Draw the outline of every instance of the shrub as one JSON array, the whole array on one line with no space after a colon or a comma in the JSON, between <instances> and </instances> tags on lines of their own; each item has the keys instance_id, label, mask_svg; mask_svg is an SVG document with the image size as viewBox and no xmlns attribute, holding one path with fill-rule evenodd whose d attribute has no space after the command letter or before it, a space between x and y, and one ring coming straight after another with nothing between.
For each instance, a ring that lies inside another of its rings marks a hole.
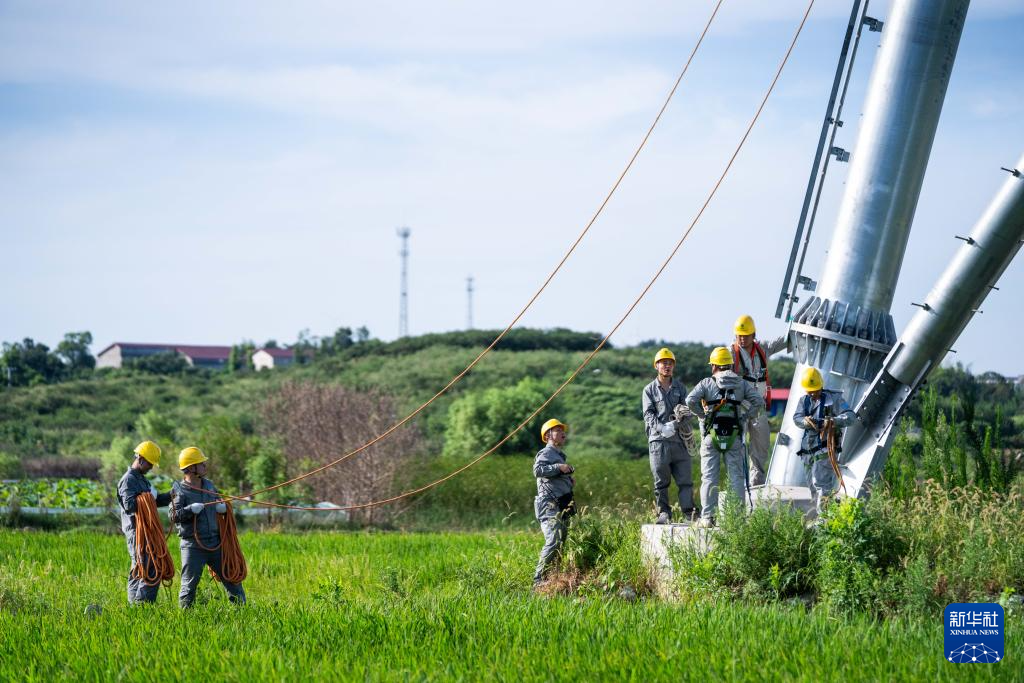
<instances>
[{"instance_id":1,"label":"shrub","mask_svg":"<svg viewBox=\"0 0 1024 683\"><path fill-rule=\"evenodd\" d=\"M6 452L0 451L0 479L17 479L23 477L23 470L20 458L12 454Z\"/></svg>"},{"instance_id":2,"label":"shrub","mask_svg":"<svg viewBox=\"0 0 1024 683\"><path fill-rule=\"evenodd\" d=\"M870 514L865 502L855 499L847 499L827 509L813 544L816 572L814 581L820 603L830 611L846 614L869 611L876 607L876 597L889 572L898 567L906 548L886 516L876 513L877 507L873 507Z\"/></svg>"},{"instance_id":3,"label":"shrub","mask_svg":"<svg viewBox=\"0 0 1024 683\"><path fill-rule=\"evenodd\" d=\"M493 447L546 400L550 393L541 381L528 377L509 387L496 387L466 395L454 402L450 408L444 453L448 455L469 457L477 455ZM551 416L560 414L561 407L557 399L503 444L496 452L502 454L534 452L541 446L538 433L540 425Z\"/></svg>"},{"instance_id":4,"label":"shrub","mask_svg":"<svg viewBox=\"0 0 1024 683\"><path fill-rule=\"evenodd\" d=\"M747 514L735 498L728 498L720 514L720 531L714 535L711 550L705 553L696 547L680 546L673 551L677 587L684 596L692 598L723 596L778 600L801 594L812 586L811 550L812 532L805 528L803 514L792 506L778 504L767 507L759 507Z\"/></svg>"},{"instance_id":5,"label":"shrub","mask_svg":"<svg viewBox=\"0 0 1024 683\"><path fill-rule=\"evenodd\" d=\"M571 587L602 592L614 592L628 587L638 594L650 592L650 577L640 553L639 543L641 520L641 514L636 506L623 504L612 508L583 508L578 515L571 520L569 531L562 553L562 565L572 580L568 582Z\"/></svg>"},{"instance_id":6,"label":"shrub","mask_svg":"<svg viewBox=\"0 0 1024 683\"><path fill-rule=\"evenodd\" d=\"M134 439L130 436L118 436L113 439L108 450L101 454L100 476L102 481L111 485L116 484L134 457Z\"/></svg>"}]
</instances>

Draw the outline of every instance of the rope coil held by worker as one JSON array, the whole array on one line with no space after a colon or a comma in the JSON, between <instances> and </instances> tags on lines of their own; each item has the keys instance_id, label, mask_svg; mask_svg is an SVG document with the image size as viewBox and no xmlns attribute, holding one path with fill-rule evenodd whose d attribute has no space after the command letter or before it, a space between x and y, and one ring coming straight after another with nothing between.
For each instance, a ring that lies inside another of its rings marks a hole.
<instances>
[{"instance_id":1,"label":"rope coil held by worker","mask_svg":"<svg viewBox=\"0 0 1024 683\"><path fill-rule=\"evenodd\" d=\"M221 549L221 576L217 574L212 567L208 567L211 576L218 581L225 581L229 583L240 584L247 578L247 564L239 543L236 524L230 499L223 502L227 508L225 513L218 514L217 518L220 540L220 544L212 548L205 547L200 540L198 534L194 535L198 545L205 550L212 551Z\"/></svg>"},{"instance_id":2,"label":"rope coil held by worker","mask_svg":"<svg viewBox=\"0 0 1024 683\"><path fill-rule=\"evenodd\" d=\"M844 495L848 495L846 488L845 483L838 460L839 445L835 425L832 419L827 419L822 429L818 436L826 443L828 458L831 466L838 479Z\"/></svg>"},{"instance_id":3,"label":"rope coil held by worker","mask_svg":"<svg viewBox=\"0 0 1024 683\"><path fill-rule=\"evenodd\" d=\"M162 583L165 587L169 587L176 571L167 548L166 537L157 512L156 502L149 492L139 493L136 499L137 507L135 525L135 554L132 575L148 586L155 586Z\"/></svg>"}]
</instances>

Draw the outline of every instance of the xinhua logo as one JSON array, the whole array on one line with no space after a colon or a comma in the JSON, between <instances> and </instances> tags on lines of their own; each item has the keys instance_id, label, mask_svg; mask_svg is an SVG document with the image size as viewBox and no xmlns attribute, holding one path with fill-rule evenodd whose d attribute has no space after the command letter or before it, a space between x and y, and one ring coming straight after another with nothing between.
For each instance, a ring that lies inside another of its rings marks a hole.
<instances>
[{"instance_id":1,"label":"xinhua logo","mask_svg":"<svg viewBox=\"0 0 1024 683\"><path fill-rule=\"evenodd\" d=\"M1004 610L998 603L953 603L946 606L944 615L945 627L945 657L950 663L995 663L1004 659Z\"/></svg>"}]
</instances>

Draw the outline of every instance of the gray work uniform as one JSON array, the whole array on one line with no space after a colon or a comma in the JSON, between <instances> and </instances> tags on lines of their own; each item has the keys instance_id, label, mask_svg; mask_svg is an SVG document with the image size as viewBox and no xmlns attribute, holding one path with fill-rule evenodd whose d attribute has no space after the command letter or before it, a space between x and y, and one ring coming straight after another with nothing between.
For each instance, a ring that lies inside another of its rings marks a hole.
<instances>
[{"instance_id":1,"label":"gray work uniform","mask_svg":"<svg viewBox=\"0 0 1024 683\"><path fill-rule=\"evenodd\" d=\"M748 442L748 454L750 462L750 482L752 486L765 484L770 458L770 426L767 412L763 411L757 415L749 418L744 426ZM742 349L738 344L734 344L733 351L735 360L734 369L744 380L754 385L762 400L766 400L767 390L767 369L762 362L760 354ZM784 335L765 343L755 342L763 351L766 359L783 350L788 349L788 336Z\"/></svg>"},{"instance_id":2,"label":"gray work uniform","mask_svg":"<svg viewBox=\"0 0 1024 683\"><path fill-rule=\"evenodd\" d=\"M809 416L821 425L826 417L832 417L836 428L846 427L856 419L856 415L844 400L841 392L823 390L817 401L813 400L806 393L800 400L792 419L795 424L804 430L801 442L801 448L798 452L807 470L807 478L818 515L822 513L829 496L835 493L837 482L834 470L828 455L827 442L817 430L806 426L804 419ZM840 444L842 436L841 432L836 435Z\"/></svg>"},{"instance_id":3,"label":"gray work uniform","mask_svg":"<svg viewBox=\"0 0 1024 683\"><path fill-rule=\"evenodd\" d=\"M747 409L739 409L740 426L754 413L763 411L764 405L754 386L743 380L731 370L724 370L700 381L686 398L686 404L701 420L701 469L702 479L701 486L702 518L712 520L717 516L721 459L724 457L731 490L741 502L745 500L747 473L741 432L737 434L728 450L723 453L714 443L713 435L706 427L705 423L710 417L704 407L704 401L710 406L719 403L723 397L737 401L745 401L751 406Z\"/></svg>"},{"instance_id":4,"label":"gray work uniform","mask_svg":"<svg viewBox=\"0 0 1024 683\"><path fill-rule=\"evenodd\" d=\"M669 496L670 483L674 479L678 489L678 501L684 518L694 510L693 492L692 461L684 440L685 436L693 427L687 423L678 424L675 433L668 437L661 436L660 427L675 420L673 411L676 406L684 403L687 393L685 386L675 378L667 391L663 389L657 377L643 389L642 396L642 407L649 447L650 466L654 481L654 493L659 512L671 515Z\"/></svg>"},{"instance_id":5,"label":"gray work uniform","mask_svg":"<svg viewBox=\"0 0 1024 683\"><path fill-rule=\"evenodd\" d=\"M144 474L138 470L130 467L119 481L117 488L117 497L121 512L121 527L126 539L128 553L131 559L131 564L127 584L127 597L129 604L148 603L155 602L158 592L159 585L148 586L140 579L135 577L136 561L135 543L136 539L136 530L137 496L143 493L150 493L151 484ZM156 497L157 508L167 506L171 500L171 493L159 493Z\"/></svg>"},{"instance_id":6,"label":"gray work uniform","mask_svg":"<svg viewBox=\"0 0 1024 683\"><path fill-rule=\"evenodd\" d=\"M537 482L537 495L535 499L535 509L536 519L540 522L545 541L540 554L534 577L534 585L542 580L547 569L557 558L566 538L568 522L559 508L558 499L571 493L574 486L574 480L572 476L560 470L559 465L566 463L565 453L551 445L547 445L537 453L533 467L533 473Z\"/></svg>"},{"instance_id":7,"label":"gray work uniform","mask_svg":"<svg viewBox=\"0 0 1024 683\"><path fill-rule=\"evenodd\" d=\"M181 482L175 482L172 489L174 496L172 513L180 539L181 559L182 564L179 603L182 608L189 608L194 601L203 570L208 565L220 577L222 573L221 539L214 505L207 505L198 515L194 515L188 507L194 503L209 503L219 499L216 488L208 479L202 479L203 492L196 491ZM229 600L243 605L247 599L241 584L232 583L219 579L229 594Z\"/></svg>"}]
</instances>

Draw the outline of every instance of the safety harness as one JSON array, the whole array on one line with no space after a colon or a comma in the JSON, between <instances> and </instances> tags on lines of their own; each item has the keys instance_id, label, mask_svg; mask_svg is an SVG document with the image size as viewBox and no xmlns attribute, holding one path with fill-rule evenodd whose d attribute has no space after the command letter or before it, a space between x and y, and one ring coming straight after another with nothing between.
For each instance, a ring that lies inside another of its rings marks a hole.
<instances>
[{"instance_id":1,"label":"safety harness","mask_svg":"<svg viewBox=\"0 0 1024 683\"><path fill-rule=\"evenodd\" d=\"M732 346L732 352L734 360L733 371L747 381L755 384L762 381L766 384L765 409L770 411L772 389L769 376L767 357L766 353L758 342L754 341L752 347L752 356L756 355L761 361L761 370L755 374L753 368L747 368L742 355L740 346L734 342Z\"/></svg>"},{"instance_id":2,"label":"safety harness","mask_svg":"<svg viewBox=\"0 0 1024 683\"><path fill-rule=\"evenodd\" d=\"M818 407L813 416L811 414L811 396L806 394L803 398L803 414L808 417L812 417L818 424L822 425L820 430L814 430L818 438L816 445L810 448L798 450L798 455L806 457L806 463L809 468L819 461L827 458L845 495L846 491L845 482L839 464L839 456L841 452L842 432L834 426L834 402L830 392L822 391Z\"/></svg>"},{"instance_id":3,"label":"safety harness","mask_svg":"<svg viewBox=\"0 0 1024 683\"><path fill-rule=\"evenodd\" d=\"M702 405L706 415L703 425L703 437L710 435L713 445L723 453L731 449L737 437L742 440L742 426L739 416L740 401L735 400L732 389L723 392L722 397L716 402L709 403L706 399L702 399Z\"/></svg>"}]
</instances>

